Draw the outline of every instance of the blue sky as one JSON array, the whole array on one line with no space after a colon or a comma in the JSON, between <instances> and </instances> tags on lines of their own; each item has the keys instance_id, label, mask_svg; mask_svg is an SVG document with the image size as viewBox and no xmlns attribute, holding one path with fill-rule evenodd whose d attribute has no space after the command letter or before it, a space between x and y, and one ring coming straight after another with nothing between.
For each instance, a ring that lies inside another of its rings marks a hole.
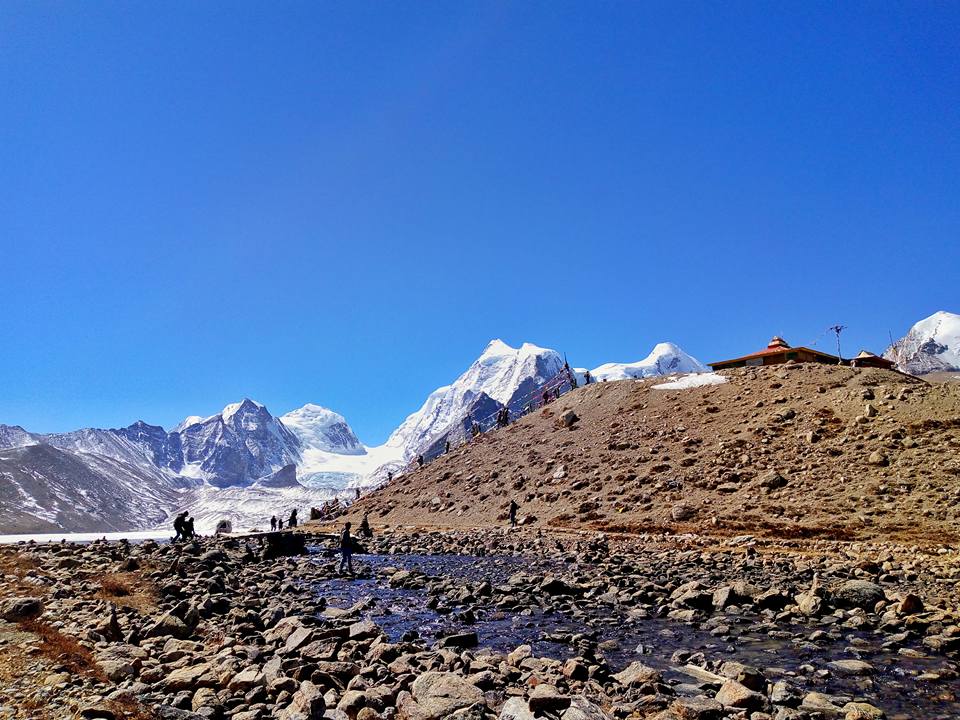
<instances>
[{"instance_id":1,"label":"blue sky","mask_svg":"<svg viewBox=\"0 0 960 720\"><path fill-rule=\"evenodd\" d=\"M340 411L367 444L380 442L432 389L457 377L493 337L563 349L577 366L641 359L657 341L670 339L704 361L743 354L780 332L794 344L812 343L833 323L847 324L846 348L882 350L888 339L939 308L960 312L960 7L957 3L431 2L11 2L0 3L0 420L43 432L144 421L171 426L188 414L209 414L246 395L278 414L312 401Z\"/></svg>"}]
</instances>

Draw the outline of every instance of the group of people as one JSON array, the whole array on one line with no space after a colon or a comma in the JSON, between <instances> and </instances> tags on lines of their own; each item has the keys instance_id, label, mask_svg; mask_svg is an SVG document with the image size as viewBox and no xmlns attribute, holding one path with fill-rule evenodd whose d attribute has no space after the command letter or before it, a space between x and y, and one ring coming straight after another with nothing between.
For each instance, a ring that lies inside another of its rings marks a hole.
<instances>
[{"instance_id":1,"label":"group of people","mask_svg":"<svg viewBox=\"0 0 960 720\"><path fill-rule=\"evenodd\" d=\"M173 525L175 531L175 535L173 541L185 540L192 539L197 537L194 527L194 518L190 517L188 511L183 511L175 517Z\"/></svg>"},{"instance_id":2,"label":"group of people","mask_svg":"<svg viewBox=\"0 0 960 720\"><path fill-rule=\"evenodd\" d=\"M273 515L270 520L271 531L284 530L284 520ZM287 528L291 529L297 527L298 523L297 516L297 509L293 509L290 514L286 522L287 524Z\"/></svg>"},{"instance_id":3,"label":"group of people","mask_svg":"<svg viewBox=\"0 0 960 720\"><path fill-rule=\"evenodd\" d=\"M501 428L508 426L510 421L510 412L509 407L505 406L496 411L496 427Z\"/></svg>"}]
</instances>

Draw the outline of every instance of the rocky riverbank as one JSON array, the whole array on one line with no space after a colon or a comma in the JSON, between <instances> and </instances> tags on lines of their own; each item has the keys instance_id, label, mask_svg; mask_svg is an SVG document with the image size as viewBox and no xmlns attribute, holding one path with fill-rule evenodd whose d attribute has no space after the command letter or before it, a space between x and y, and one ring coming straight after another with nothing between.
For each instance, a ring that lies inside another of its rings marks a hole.
<instances>
[{"instance_id":1,"label":"rocky riverbank","mask_svg":"<svg viewBox=\"0 0 960 720\"><path fill-rule=\"evenodd\" d=\"M387 587L422 593L424 605L450 621L448 633L392 637L370 618L377 598L360 598L348 607L327 607L337 561L320 553L265 561L254 543L206 540L186 545L105 543L9 547L0 551L4 580L0 634L0 718L198 718L236 720L500 718L552 718L767 719L956 717L960 711L956 658L959 647L956 548L921 549L885 544L809 543L666 536L625 539L588 533L556 534L500 531L383 535L368 543L372 552L397 558L375 563L357 558L361 576ZM492 578L403 568L405 557L453 554L514 559ZM536 642L492 649L477 630L491 616L526 620L525 627L539 625L562 653L540 653ZM655 640L635 649L625 645L630 630L660 627ZM579 629L555 632L558 621ZM754 651L760 640L767 655Z\"/></svg>"}]
</instances>

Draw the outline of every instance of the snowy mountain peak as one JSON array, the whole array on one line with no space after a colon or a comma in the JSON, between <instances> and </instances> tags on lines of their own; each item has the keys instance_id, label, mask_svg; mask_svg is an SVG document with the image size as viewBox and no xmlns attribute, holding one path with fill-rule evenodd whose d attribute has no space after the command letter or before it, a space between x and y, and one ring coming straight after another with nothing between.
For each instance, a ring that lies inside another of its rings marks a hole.
<instances>
[{"instance_id":1,"label":"snowy mountain peak","mask_svg":"<svg viewBox=\"0 0 960 720\"><path fill-rule=\"evenodd\" d=\"M454 383L437 388L418 411L409 416L389 438L386 445L395 448L402 448L405 457L411 457L436 438L469 415L470 409L484 394L498 403L509 406L520 405L563 368L563 359L557 352L524 342L520 348L514 348L496 338L487 345L482 353Z\"/></svg>"},{"instance_id":2,"label":"snowy mountain peak","mask_svg":"<svg viewBox=\"0 0 960 720\"><path fill-rule=\"evenodd\" d=\"M204 422L207 418L193 415L194 416L188 416L175 427L172 432L180 432L185 429L194 425Z\"/></svg>"},{"instance_id":3,"label":"snowy mountain peak","mask_svg":"<svg viewBox=\"0 0 960 720\"><path fill-rule=\"evenodd\" d=\"M686 353L678 346L670 341L656 344L648 356L642 360L632 363L607 363L600 366L591 371L591 375L598 380L606 380L610 381L631 378L640 378L677 373L692 373L709 372L708 368L695 358Z\"/></svg>"},{"instance_id":4,"label":"snowy mountain peak","mask_svg":"<svg viewBox=\"0 0 960 720\"><path fill-rule=\"evenodd\" d=\"M900 370L917 375L935 372L960 371L960 315L944 311L939 311L913 325L906 335L885 351L884 357L894 361Z\"/></svg>"},{"instance_id":5,"label":"snowy mountain peak","mask_svg":"<svg viewBox=\"0 0 960 720\"><path fill-rule=\"evenodd\" d=\"M342 454L364 454L366 450L342 415L316 404L309 403L280 417L280 422L298 438L304 451L311 449Z\"/></svg>"},{"instance_id":6,"label":"snowy mountain peak","mask_svg":"<svg viewBox=\"0 0 960 720\"><path fill-rule=\"evenodd\" d=\"M229 422L232 417L238 412L242 411L253 412L257 412L265 410L265 406L248 398L244 398L241 402L229 404L225 407L221 413L221 417L224 422Z\"/></svg>"},{"instance_id":7,"label":"snowy mountain peak","mask_svg":"<svg viewBox=\"0 0 960 720\"><path fill-rule=\"evenodd\" d=\"M512 348L501 339L494 339L489 342L481 355L481 358L492 356L499 356L516 352L515 348Z\"/></svg>"}]
</instances>

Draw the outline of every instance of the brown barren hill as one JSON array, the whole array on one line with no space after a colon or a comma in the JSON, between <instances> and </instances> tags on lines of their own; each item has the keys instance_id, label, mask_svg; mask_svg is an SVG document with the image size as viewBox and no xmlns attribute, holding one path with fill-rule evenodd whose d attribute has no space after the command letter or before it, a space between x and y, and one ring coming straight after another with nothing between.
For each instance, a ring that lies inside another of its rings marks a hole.
<instances>
[{"instance_id":1,"label":"brown barren hill","mask_svg":"<svg viewBox=\"0 0 960 720\"><path fill-rule=\"evenodd\" d=\"M930 383L887 370L804 364L723 370L727 383L676 390L653 389L663 378L593 384L574 391L538 411L403 476L356 502L350 514L355 521L366 512L375 525L463 528L505 525L509 500L520 503L518 518L525 526L633 532L688 532L844 539L880 537L921 542L956 538L960 525L960 385ZM561 420L571 410L580 419L569 428Z\"/></svg>"}]
</instances>

